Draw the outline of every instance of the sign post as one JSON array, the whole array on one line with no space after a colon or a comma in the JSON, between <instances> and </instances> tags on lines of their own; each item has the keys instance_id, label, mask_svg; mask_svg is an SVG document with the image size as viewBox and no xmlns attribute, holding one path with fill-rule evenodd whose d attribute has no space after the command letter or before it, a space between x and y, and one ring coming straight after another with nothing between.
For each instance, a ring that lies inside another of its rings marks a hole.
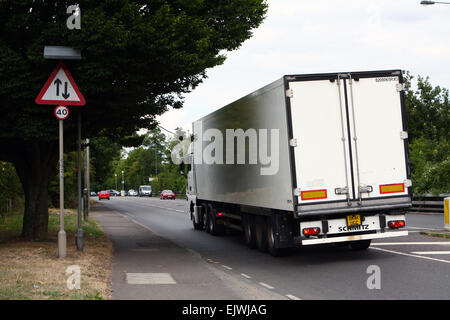
<instances>
[{"instance_id":1,"label":"sign post","mask_svg":"<svg viewBox=\"0 0 450 320\"><path fill-rule=\"evenodd\" d=\"M58 254L59 258L65 258L67 250L67 244L66 233L64 229L64 160L63 155L64 157L63 146L63 119L60 119L59 122L59 175L60 209L60 230L58 233Z\"/></svg>"},{"instance_id":2,"label":"sign post","mask_svg":"<svg viewBox=\"0 0 450 320\"><path fill-rule=\"evenodd\" d=\"M65 105L80 106L85 105L85 100L78 88L69 71L61 60L52 73L35 100L36 104L57 105L54 110L54 114L59 121L59 166L60 172L59 177L60 189L60 230L58 233L58 254L59 258L65 258L67 251L67 242L66 233L64 229L64 169L63 130L63 120L69 116L69 110ZM77 246L78 250L82 250L82 236L78 240L79 232L77 232ZM81 223L79 218L79 222L78 230L81 230ZM79 123L81 118L81 114L78 115ZM78 137L80 133L81 128L79 127ZM80 218L80 208L79 207L78 212ZM81 249L78 243L81 241ZM80 180L78 186L80 189Z\"/></svg>"},{"instance_id":3,"label":"sign post","mask_svg":"<svg viewBox=\"0 0 450 320\"><path fill-rule=\"evenodd\" d=\"M64 106L57 106L54 111L54 113L59 122L59 181L60 203L60 230L58 233L58 254L59 258L65 258L67 251L67 240L66 233L64 229L64 164L63 135L63 121L68 117L69 113L69 109Z\"/></svg>"}]
</instances>

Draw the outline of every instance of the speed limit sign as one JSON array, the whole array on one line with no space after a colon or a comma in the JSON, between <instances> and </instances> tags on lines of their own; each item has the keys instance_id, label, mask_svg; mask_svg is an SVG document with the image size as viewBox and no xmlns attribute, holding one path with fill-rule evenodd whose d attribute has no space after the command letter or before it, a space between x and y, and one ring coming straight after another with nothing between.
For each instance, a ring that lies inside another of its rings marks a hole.
<instances>
[{"instance_id":1,"label":"speed limit sign","mask_svg":"<svg viewBox=\"0 0 450 320\"><path fill-rule=\"evenodd\" d=\"M62 120L66 119L69 115L69 110L66 106L61 105L59 106L58 106L54 109L54 113L57 119Z\"/></svg>"}]
</instances>

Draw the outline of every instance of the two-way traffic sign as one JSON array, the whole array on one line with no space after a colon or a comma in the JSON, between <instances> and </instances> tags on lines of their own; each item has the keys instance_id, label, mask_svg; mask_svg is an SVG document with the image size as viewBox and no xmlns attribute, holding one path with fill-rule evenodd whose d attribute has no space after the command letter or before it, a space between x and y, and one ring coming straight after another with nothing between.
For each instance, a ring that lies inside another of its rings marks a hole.
<instances>
[{"instance_id":1,"label":"two-way traffic sign","mask_svg":"<svg viewBox=\"0 0 450 320\"><path fill-rule=\"evenodd\" d=\"M60 62L54 70L37 97L35 101L37 104L56 105L65 105L80 106L85 105L86 101L77 86L69 71L63 62Z\"/></svg>"}]
</instances>

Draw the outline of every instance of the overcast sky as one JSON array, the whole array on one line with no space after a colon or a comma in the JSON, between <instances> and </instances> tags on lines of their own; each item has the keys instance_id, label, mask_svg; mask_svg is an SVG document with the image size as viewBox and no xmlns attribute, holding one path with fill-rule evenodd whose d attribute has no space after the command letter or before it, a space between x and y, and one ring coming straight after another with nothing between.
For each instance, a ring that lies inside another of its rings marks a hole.
<instances>
[{"instance_id":1,"label":"overcast sky","mask_svg":"<svg viewBox=\"0 0 450 320\"><path fill-rule=\"evenodd\" d=\"M207 71L208 78L192 92L186 95L184 108L179 110L171 110L158 118L162 126L172 131L177 127L190 128L193 121L287 74L294 74L395 69L409 70L413 75L429 76L432 84L450 89L450 4L421 5L419 0L268 0L269 7L267 17L261 26L254 31L254 36L245 42L238 50L227 53L227 58L224 64Z\"/></svg>"}]
</instances>

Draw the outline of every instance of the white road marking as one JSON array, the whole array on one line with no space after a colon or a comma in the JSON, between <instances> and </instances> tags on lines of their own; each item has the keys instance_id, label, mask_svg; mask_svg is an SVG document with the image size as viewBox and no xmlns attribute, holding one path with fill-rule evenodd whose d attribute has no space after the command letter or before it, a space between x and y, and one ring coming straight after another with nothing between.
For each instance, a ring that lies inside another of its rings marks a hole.
<instances>
[{"instance_id":1,"label":"white road marking","mask_svg":"<svg viewBox=\"0 0 450 320\"><path fill-rule=\"evenodd\" d=\"M157 236L162 238L162 236L147 226L139 222L134 219L131 219L132 222L138 225L139 225L144 228L155 234Z\"/></svg>"},{"instance_id":2,"label":"white road marking","mask_svg":"<svg viewBox=\"0 0 450 320\"><path fill-rule=\"evenodd\" d=\"M450 265L450 261L446 260L439 259L423 256L405 253L396 251L379 248L374 248L372 247L368 249L381 251L390 253L395 254L411 257L429 260L440 262L449 263Z\"/></svg>"},{"instance_id":3,"label":"white road marking","mask_svg":"<svg viewBox=\"0 0 450 320\"><path fill-rule=\"evenodd\" d=\"M263 282L259 282L260 285L267 288L272 290L273 289L275 288Z\"/></svg>"},{"instance_id":4,"label":"white road marking","mask_svg":"<svg viewBox=\"0 0 450 320\"><path fill-rule=\"evenodd\" d=\"M290 294L286 294L286 298L287 297L292 300L302 300L302 299Z\"/></svg>"},{"instance_id":5,"label":"white road marking","mask_svg":"<svg viewBox=\"0 0 450 320\"><path fill-rule=\"evenodd\" d=\"M232 270L232 267L226 266L227 265L222 265L223 268L230 270Z\"/></svg>"},{"instance_id":6,"label":"white road marking","mask_svg":"<svg viewBox=\"0 0 450 320\"><path fill-rule=\"evenodd\" d=\"M445 242L441 242L435 241L437 242L374 242L370 245L373 246L386 246L405 245L450 245L450 241Z\"/></svg>"},{"instance_id":7,"label":"white road marking","mask_svg":"<svg viewBox=\"0 0 450 320\"><path fill-rule=\"evenodd\" d=\"M248 274L241 273L242 276L248 279L251 279L251 276L247 275Z\"/></svg>"},{"instance_id":8,"label":"white road marking","mask_svg":"<svg viewBox=\"0 0 450 320\"><path fill-rule=\"evenodd\" d=\"M416 252L411 252L411 254L428 255L450 255L450 251L420 251Z\"/></svg>"},{"instance_id":9,"label":"white road marking","mask_svg":"<svg viewBox=\"0 0 450 320\"><path fill-rule=\"evenodd\" d=\"M416 227L408 226L407 229L411 229L426 230L431 230L440 231L443 229L432 228L420 227Z\"/></svg>"},{"instance_id":10,"label":"white road marking","mask_svg":"<svg viewBox=\"0 0 450 320\"><path fill-rule=\"evenodd\" d=\"M176 282L173 278L169 273L126 273L126 282L129 284L176 284Z\"/></svg>"}]
</instances>

